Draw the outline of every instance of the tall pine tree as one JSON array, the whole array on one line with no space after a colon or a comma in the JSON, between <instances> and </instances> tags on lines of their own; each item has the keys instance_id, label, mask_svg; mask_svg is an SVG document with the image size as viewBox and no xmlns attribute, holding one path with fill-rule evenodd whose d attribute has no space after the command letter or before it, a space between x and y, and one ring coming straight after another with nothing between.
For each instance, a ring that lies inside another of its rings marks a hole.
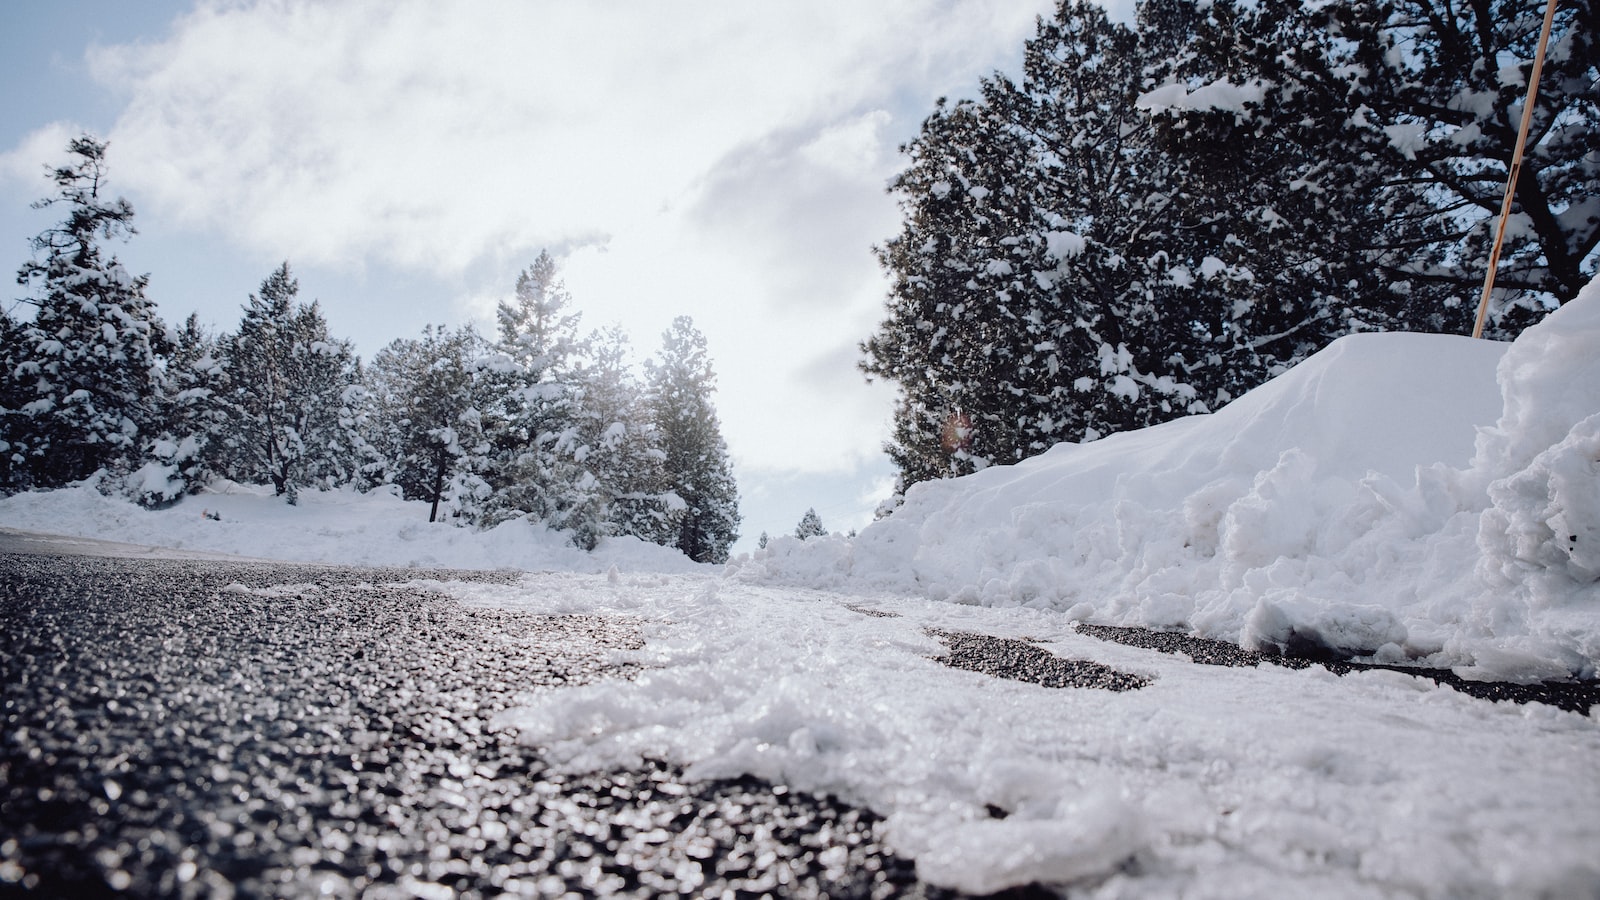
<instances>
[{"instance_id":1,"label":"tall pine tree","mask_svg":"<svg viewBox=\"0 0 1600 900\"><path fill-rule=\"evenodd\" d=\"M102 249L101 241L132 235L133 210L125 199L107 197L105 181L106 144L85 134L69 143L70 162L51 171L58 192L35 204L35 208L63 208L64 221L33 238L33 257L20 268L17 282L32 289L33 321L7 325L8 364L3 439L9 450L10 488L55 487L84 478L103 468L122 475L133 468L153 430L166 332L145 292L147 278L134 276Z\"/></svg>"},{"instance_id":2,"label":"tall pine tree","mask_svg":"<svg viewBox=\"0 0 1600 900\"><path fill-rule=\"evenodd\" d=\"M668 546L677 539L681 505L667 487L663 453L657 445L659 436L643 390L628 368L628 341L620 329L613 327L593 335L587 343L587 363L578 375L579 392L575 406L579 444L586 449L581 465L597 480L605 535L629 535Z\"/></svg>"},{"instance_id":3,"label":"tall pine tree","mask_svg":"<svg viewBox=\"0 0 1600 900\"><path fill-rule=\"evenodd\" d=\"M1134 105L1146 79L1139 37L1091 3L1064 3L1027 46L1021 83L998 76L983 82L981 99L940 106L905 150L912 163L893 184L906 217L903 232L878 252L893 279L887 317L864 346L864 372L896 382L901 389L889 451L904 484L967 473L991 464L1015 462L1063 440L1086 440L1208 408L1220 398L1205 374L1225 369L1195 325L1216 297L1190 275L1202 266L1171 239L1186 199L1165 158L1153 147L1148 123Z\"/></svg>"},{"instance_id":4,"label":"tall pine tree","mask_svg":"<svg viewBox=\"0 0 1600 900\"><path fill-rule=\"evenodd\" d=\"M491 491L483 524L493 525L514 518L527 518L556 529L570 530L576 544L591 549L602 533L603 506L597 481L581 464L586 451L579 434L576 407L576 372L582 347L576 332L580 318L558 276L556 262L546 251L519 275L513 298L497 306L498 339L485 372L492 385L492 401L485 411L484 427L492 460L486 476Z\"/></svg>"},{"instance_id":5,"label":"tall pine tree","mask_svg":"<svg viewBox=\"0 0 1600 900\"><path fill-rule=\"evenodd\" d=\"M724 563L737 536L740 519L737 489L718 418L710 398L716 385L704 338L688 317L678 317L664 334L661 354L648 368L649 397L662 450L667 484L684 503L674 546L697 562Z\"/></svg>"}]
</instances>

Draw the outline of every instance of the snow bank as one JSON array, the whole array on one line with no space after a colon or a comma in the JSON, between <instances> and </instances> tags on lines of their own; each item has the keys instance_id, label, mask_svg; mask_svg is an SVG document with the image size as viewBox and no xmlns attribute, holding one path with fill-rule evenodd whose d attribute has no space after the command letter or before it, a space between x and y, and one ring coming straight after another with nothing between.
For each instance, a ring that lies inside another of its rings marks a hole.
<instances>
[{"instance_id":1,"label":"snow bank","mask_svg":"<svg viewBox=\"0 0 1600 900\"><path fill-rule=\"evenodd\" d=\"M508 522L486 532L428 521L428 503L404 501L386 489L363 494L350 489L324 492L304 490L293 507L273 495L270 488L222 482L167 509L150 511L119 497L103 496L90 481L64 489L0 498L0 525L26 530L278 560L353 565L600 572L615 566L624 571L686 572L704 570L677 551L631 538L605 538L592 554L572 546L565 535L519 521Z\"/></svg>"},{"instance_id":2,"label":"snow bank","mask_svg":"<svg viewBox=\"0 0 1600 900\"><path fill-rule=\"evenodd\" d=\"M1020 464L912 488L902 508L852 539L779 540L736 564L734 577L754 582L883 590L972 604L1039 606L1092 622L1174 629L1278 650L1313 648L1459 667L1464 674L1523 680L1596 675L1600 651L1600 293L1599 282L1510 345L1440 335L1386 334L1349 336L1212 415L1192 417L1082 445L1064 444Z\"/></svg>"}]
</instances>

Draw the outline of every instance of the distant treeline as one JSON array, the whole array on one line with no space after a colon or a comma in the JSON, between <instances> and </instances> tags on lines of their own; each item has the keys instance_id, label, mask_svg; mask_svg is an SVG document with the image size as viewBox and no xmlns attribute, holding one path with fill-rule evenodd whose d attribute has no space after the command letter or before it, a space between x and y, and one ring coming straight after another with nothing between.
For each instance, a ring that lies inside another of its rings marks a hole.
<instances>
[{"instance_id":1,"label":"distant treeline","mask_svg":"<svg viewBox=\"0 0 1600 900\"><path fill-rule=\"evenodd\" d=\"M428 501L430 518L481 528L520 518L568 532L576 545L591 549L604 536L629 535L680 549L696 561L723 562L738 533L737 491L712 398L714 378L704 339L686 316L676 319L641 380L630 369L626 336L616 328L580 336L579 316L545 252L518 277L513 297L499 304L494 338L470 328L429 327L419 338L395 340L364 365L348 341L331 336L317 303L302 304L287 262L269 275L248 299L236 330L212 335L192 315L177 329L164 324L146 293L147 277L131 275L101 244L132 233L130 204L105 192L105 143L85 135L70 143L71 162L53 172L57 193L35 205L62 209L62 222L33 239L33 256L18 272L32 316L0 313L0 491L56 488L96 475L102 491L123 493L149 507L169 505L218 478L271 486L291 504L303 489L396 487L406 499Z\"/></svg>"}]
</instances>

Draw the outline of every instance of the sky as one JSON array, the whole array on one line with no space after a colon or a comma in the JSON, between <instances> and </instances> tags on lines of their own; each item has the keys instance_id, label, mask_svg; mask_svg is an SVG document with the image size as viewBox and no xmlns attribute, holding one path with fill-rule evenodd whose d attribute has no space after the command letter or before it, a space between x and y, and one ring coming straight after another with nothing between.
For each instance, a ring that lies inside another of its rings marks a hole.
<instances>
[{"instance_id":1,"label":"sky","mask_svg":"<svg viewBox=\"0 0 1600 900\"><path fill-rule=\"evenodd\" d=\"M641 359L654 352L673 317L687 314L706 335L719 382L716 400L743 496L745 547L761 532L789 532L810 506L836 531L865 525L893 475L881 448L889 432L893 389L857 372L858 347L881 318L888 284L871 251L898 232L899 212L886 184L904 164L899 152L941 96L973 96L983 75L1018 67L1023 44L1050 0L922 0L577 4L488 0L454 2L66 0L44 4L5 4L0 23L0 261L21 265L31 238L55 219L28 206L49 193L44 166L64 161L67 140L86 131L109 141L110 188L133 202L139 235L115 250L132 271L150 274L150 295L170 322L194 313L220 331L235 327L243 303L280 261L290 261L305 300L319 300L335 334L352 340L364 358L431 323L492 325L492 309L543 248L555 255L586 330L620 323Z\"/></svg>"}]
</instances>

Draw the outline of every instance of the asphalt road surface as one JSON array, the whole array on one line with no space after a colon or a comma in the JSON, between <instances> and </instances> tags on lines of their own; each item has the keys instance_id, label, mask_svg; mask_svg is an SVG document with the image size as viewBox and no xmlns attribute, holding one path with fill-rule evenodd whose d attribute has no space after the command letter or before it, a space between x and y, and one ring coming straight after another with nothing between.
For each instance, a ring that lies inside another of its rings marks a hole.
<instances>
[{"instance_id":1,"label":"asphalt road surface","mask_svg":"<svg viewBox=\"0 0 1600 900\"><path fill-rule=\"evenodd\" d=\"M549 617L468 607L397 583L425 577L496 580L512 574L367 569L148 557L147 548L108 548L14 535L0 539L0 715L0 896L329 896L420 897L524 895L954 897L916 881L913 865L884 849L877 817L866 811L757 781L689 782L667 765L575 778L550 774L534 749L489 726L493 717L531 689L628 675L605 664L609 651L638 644L628 622L575 616Z\"/></svg>"}]
</instances>

